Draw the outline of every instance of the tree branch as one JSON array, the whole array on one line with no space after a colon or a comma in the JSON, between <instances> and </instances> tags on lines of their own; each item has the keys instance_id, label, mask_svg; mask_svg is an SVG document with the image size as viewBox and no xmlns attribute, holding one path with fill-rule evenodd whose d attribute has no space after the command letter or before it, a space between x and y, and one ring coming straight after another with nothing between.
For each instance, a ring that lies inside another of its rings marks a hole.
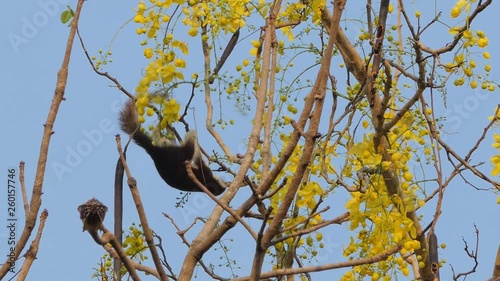
<instances>
[{"instance_id":1,"label":"tree branch","mask_svg":"<svg viewBox=\"0 0 500 281\"><path fill-rule=\"evenodd\" d=\"M78 0L68 37L62 65L58 73L56 87L52 101L44 127L36 173L32 193L30 205L30 212L26 215L25 225L20 237L16 244L15 253L15 260L24 249L35 227L39 211L42 201L41 197L43 193L43 185L47 160L49 146L51 138L54 132L53 129L59 107L64 98L64 94L66 87L68 75L68 68L70 60L72 48L76 31L84 0ZM10 268L9 257L0 268L0 279L4 278Z\"/></svg>"}]
</instances>

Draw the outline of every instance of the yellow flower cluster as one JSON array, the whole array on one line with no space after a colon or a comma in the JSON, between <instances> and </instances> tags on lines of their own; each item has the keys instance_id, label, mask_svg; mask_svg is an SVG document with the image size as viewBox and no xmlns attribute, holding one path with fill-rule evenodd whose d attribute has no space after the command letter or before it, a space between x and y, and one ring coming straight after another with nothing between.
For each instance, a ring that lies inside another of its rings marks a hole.
<instances>
[{"instance_id":1,"label":"yellow flower cluster","mask_svg":"<svg viewBox=\"0 0 500 281\"><path fill-rule=\"evenodd\" d=\"M497 148L498 153L490 158L491 164L492 162L493 168L491 174L494 176L498 176L500 173L500 134L493 134L494 142L492 145L496 150ZM499 121L500 117L500 113L497 113L497 115L493 117L490 118L494 118ZM500 196L498 196L497 201L498 204L500 204Z\"/></svg>"},{"instance_id":2,"label":"yellow flower cluster","mask_svg":"<svg viewBox=\"0 0 500 281\"><path fill-rule=\"evenodd\" d=\"M146 46L143 51L146 59L151 60L146 68L143 76L136 89L137 94L146 94L153 83L158 87L184 78L182 69L186 68L186 61L180 55L187 55L189 50L186 42L177 40L167 27L170 26L171 17L175 15L187 28L186 33L191 36L197 36L201 27L209 25L213 36L218 36L220 30L233 33L239 28L246 26L245 17L249 16L253 8L247 0L200 1L196 0L150 0L148 5L143 1L139 2L137 6L134 21L140 25L136 31L138 35L145 35L145 40L140 44ZM175 13L180 6L182 13Z\"/></svg>"},{"instance_id":3,"label":"yellow flower cluster","mask_svg":"<svg viewBox=\"0 0 500 281\"><path fill-rule=\"evenodd\" d=\"M450 14L451 18L457 18L464 11L468 13L470 11L471 3L473 3L477 1L478 0L460 0L455 3L454 7L452 7Z\"/></svg>"},{"instance_id":4,"label":"yellow flower cluster","mask_svg":"<svg viewBox=\"0 0 500 281\"><path fill-rule=\"evenodd\" d=\"M492 175L495 176L499 175L500 173L500 154L498 154L493 156L492 156L490 160L493 165ZM498 150L500 153L500 134L494 134L493 139L494 137L494 142L492 146Z\"/></svg>"},{"instance_id":5,"label":"yellow flower cluster","mask_svg":"<svg viewBox=\"0 0 500 281\"><path fill-rule=\"evenodd\" d=\"M170 62L166 59L169 55L164 55L161 50L155 50L156 53L159 54L159 58L152 61L146 67L144 74L136 88L136 92L139 94L146 94L149 90L151 84L155 82L159 81L163 84L169 83L177 79L183 80L184 78L183 73L178 68L184 68L186 64L184 60L180 59L175 59L175 64L174 61Z\"/></svg>"},{"instance_id":6,"label":"yellow flower cluster","mask_svg":"<svg viewBox=\"0 0 500 281\"><path fill-rule=\"evenodd\" d=\"M464 26L455 26L450 29L450 34L457 36L461 36L460 38L463 42L463 47L461 53L455 55L453 63L447 63L444 68L447 72L460 71L464 75L454 80L454 86L461 86L465 84L467 79L470 87L475 90L481 82L481 88L491 91L495 91L495 85L481 74L477 74L477 71L474 70L476 66L476 62L473 57L474 54L470 49L475 46L482 48L488 47L489 41L484 31L480 30L472 31L468 23ZM471 10L471 4L478 1L476 0L458 0L451 10L450 15L453 18L457 18L463 13L465 13L466 22ZM490 71L492 66L488 64L483 67L487 76ZM482 54L483 59L490 59L490 54L486 50Z\"/></svg>"},{"instance_id":7,"label":"yellow flower cluster","mask_svg":"<svg viewBox=\"0 0 500 281\"><path fill-rule=\"evenodd\" d=\"M326 5L326 0L312 0L307 2L307 6L304 1L298 1L294 3L288 3L284 9L278 15L278 23L284 25L281 29L285 37L287 37L289 41L294 41L293 25L302 21L306 21L308 16L312 16L312 24L320 24L322 12Z\"/></svg>"},{"instance_id":8,"label":"yellow flower cluster","mask_svg":"<svg viewBox=\"0 0 500 281\"><path fill-rule=\"evenodd\" d=\"M295 199L293 210L284 221L283 228L287 230L282 235L287 235L294 234L297 230L315 226L323 221L322 216L314 213L317 209L318 200L327 194L319 182L310 180L301 183ZM278 209L288 191L291 180L298 167L302 153L303 145L297 145L284 169L280 173L273 186L270 192L276 192L270 199L270 205L272 208L272 216ZM282 243L277 243L274 250L277 252L283 251L288 247L295 245L302 246L307 254L300 254L299 257L305 259L316 256L318 252L318 248L324 248L323 235L321 232L317 232L313 235L301 238L292 238L287 239ZM321 168L317 160L320 157L315 157L308 167L308 174L318 176ZM261 159L257 159L252 166L256 175L253 179L261 179L260 171L262 163ZM281 134L280 139L283 143L282 147L286 147L290 139L290 135ZM327 146L325 160L329 163L333 154L329 152L334 148ZM277 189L280 182L287 182L277 191L272 191ZM332 167L327 167L327 172L332 173L334 172ZM272 157L272 165L276 163L276 157ZM261 151L262 146L258 145L258 150Z\"/></svg>"},{"instance_id":9,"label":"yellow flower cluster","mask_svg":"<svg viewBox=\"0 0 500 281\"><path fill-rule=\"evenodd\" d=\"M391 145L391 149L385 150L390 154L390 158L383 161L381 154L376 152L373 146L373 134L365 134L363 140L353 145L349 150L348 164L343 171L344 177L353 177L355 171L368 168L370 172L362 179L357 179L359 172L354 178L356 183L352 188L358 187L360 191L350 192L351 198L346 203L345 207L350 213L350 222L349 227L351 231L357 231L357 236L351 238L350 243L346 245L343 252L346 257L367 257L382 253L392 245L403 245L399 256L391 256L385 261L370 265L357 266L345 274L341 280L359 280L359 278L369 277L373 280L390 280L390 270L396 268L405 275L409 275L410 271L402 257L412 253L421 247L420 242L414 239L416 235L416 229L413 221L405 215L426 204L418 195L421 189L415 181L415 176L409 168L413 164L412 159L418 150L422 151L422 155L427 158L432 157L432 151L425 139L429 133L426 127L426 122L420 110L416 109L405 114L387 136ZM388 193L384 180L383 171L391 170L399 177L401 190L405 197ZM388 120L396 115L396 111L388 111L384 117ZM361 125L366 129L371 125L368 121L362 120ZM394 101L390 107L398 108ZM367 190L360 190L363 185ZM368 184L363 183L368 180Z\"/></svg>"},{"instance_id":10,"label":"yellow flower cluster","mask_svg":"<svg viewBox=\"0 0 500 281\"><path fill-rule=\"evenodd\" d=\"M182 11L185 16L182 20L183 24L190 27L188 34L193 37L197 35L200 27L208 25L211 26L212 35L218 34L222 30L226 33L234 33L237 29L246 25L245 17L249 16L253 6L246 5L251 1L247 0L233 0L211 1L196 1L192 0Z\"/></svg>"},{"instance_id":11,"label":"yellow flower cluster","mask_svg":"<svg viewBox=\"0 0 500 281\"><path fill-rule=\"evenodd\" d=\"M137 96L137 100L135 104L139 117L139 122L144 124L145 120L145 114L149 117L154 116L154 111L152 106L157 106L161 108L162 119L160 123L159 128L166 128L168 124L172 124L179 120L179 114L181 106L176 100L172 98L166 99L162 96L158 95L151 96L148 94L140 94ZM154 130L153 126L150 126L150 131Z\"/></svg>"},{"instance_id":12,"label":"yellow flower cluster","mask_svg":"<svg viewBox=\"0 0 500 281\"><path fill-rule=\"evenodd\" d=\"M180 104L174 99L168 99L170 100L164 102L163 105L163 111L162 109L163 118L161 122L161 128L165 128L167 124L172 124L177 121L179 120Z\"/></svg>"},{"instance_id":13,"label":"yellow flower cluster","mask_svg":"<svg viewBox=\"0 0 500 281\"><path fill-rule=\"evenodd\" d=\"M476 45L481 48L488 46L488 40L484 32L480 30L476 31L475 34L469 28L463 32L463 39L465 39L464 46L465 47L462 52L455 55L452 63L447 63L444 68L447 72L451 72L455 71L463 73L463 76L457 78L453 82L455 86L460 86L464 85L467 79L471 88L474 89L479 85L476 79L482 79L481 89L495 90L495 85L487 80L481 75L475 74L475 71L477 64L473 57L473 53L469 49ZM485 64L484 69L485 73L488 74L492 68L490 64ZM490 52L484 51L481 56L485 59L490 59ZM451 28L451 34L457 34L459 27Z\"/></svg>"},{"instance_id":14,"label":"yellow flower cluster","mask_svg":"<svg viewBox=\"0 0 500 281\"><path fill-rule=\"evenodd\" d=\"M465 40L464 46L467 48L472 47L476 45L481 48L485 48L488 45L489 41L484 32L485 31L477 30L474 35L474 33L471 29L466 29L463 33L462 35ZM450 34L455 35L457 35L462 28L463 27L457 26L450 29Z\"/></svg>"}]
</instances>

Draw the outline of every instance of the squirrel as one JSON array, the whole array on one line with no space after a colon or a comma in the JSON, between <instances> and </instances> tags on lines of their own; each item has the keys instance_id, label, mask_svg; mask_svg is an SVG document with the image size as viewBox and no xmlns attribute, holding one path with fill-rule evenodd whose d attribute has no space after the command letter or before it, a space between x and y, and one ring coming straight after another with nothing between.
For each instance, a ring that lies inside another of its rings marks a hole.
<instances>
[{"instance_id":1,"label":"squirrel","mask_svg":"<svg viewBox=\"0 0 500 281\"><path fill-rule=\"evenodd\" d=\"M179 145L170 143L166 143L161 146L153 145L153 139L147 134L141 130L136 109L134 102L129 100L119 114L119 120L122 131L130 135L136 144L142 147L151 157L160 176L168 185L181 191L194 192L203 192L189 176L185 167L185 161L191 161L192 165L192 170L198 181L205 185L208 190L214 195L219 195L225 191L225 185L218 177L214 176L210 168L201 157L200 150L198 146L197 137L195 131L188 131L185 136L184 141Z\"/></svg>"}]
</instances>

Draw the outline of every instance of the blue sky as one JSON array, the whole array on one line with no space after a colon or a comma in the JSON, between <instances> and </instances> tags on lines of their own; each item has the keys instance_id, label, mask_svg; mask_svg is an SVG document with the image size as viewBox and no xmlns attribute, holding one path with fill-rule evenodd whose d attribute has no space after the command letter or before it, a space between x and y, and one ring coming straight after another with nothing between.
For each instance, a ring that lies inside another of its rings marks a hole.
<instances>
[{"instance_id":1,"label":"blue sky","mask_svg":"<svg viewBox=\"0 0 500 281\"><path fill-rule=\"evenodd\" d=\"M92 241L87 233L81 232L81 225L76 207L94 196L111 208L112 204L114 170L117 156L114 135L119 132L116 118L117 112L125 98L109 81L93 73L79 45L75 44L71 60L66 97L60 108L52 139L44 185L43 208L47 208L49 213L38 257L27 280L65 280L70 276L76 280L89 280L103 250ZM59 17L68 1L43 0L35 2L5 2L0 27L0 76L4 106L0 115L5 124L0 155L0 177L3 188L8 167L17 167L20 160L26 161L26 181L29 191L32 186L38 155L43 126L52 97L69 29L60 22ZM479 268L471 280L484 280L491 275L493 262L499 242L497 221L500 209L492 192L479 192L456 180L446 195L442 215L437 231L440 242L446 242L448 246L440 255L449 262L441 271L442 280L451 280L450 263L459 272L468 270L472 263L463 252L462 236L471 246L475 244L474 223L480 229ZM147 155L138 146L131 146L129 156L131 169L139 184L146 209L154 229L163 236L173 268L179 269L185 249L171 224L160 213L166 212L175 217L181 227L187 227L194 216L206 216L215 204L202 194L194 194L184 209L174 209L178 192L165 186ZM447 140L463 153L481 133L487 117L492 115L494 105L499 103L498 93L451 87L447 97L449 122L448 127L453 133ZM107 50L111 39L122 25L132 18L136 1L86 1L79 28L92 55L99 49ZM106 69L132 92L141 76L141 70L145 64L135 31L136 26L130 24L125 26L114 42L113 61ZM489 36L489 50L492 55L493 79L499 81L495 66L500 64L499 55L494 51L500 49L495 17L500 10L499 4L492 4L479 23ZM332 227L325 234L326 253L317 259L327 262L343 261L342 250L337 237L344 237L345 227ZM241 275L248 273L254 246L237 249L238 264L242 266ZM238 129L228 137L230 148L237 153L244 152L244 129ZM0 256L6 254L4 225L5 194L2 190L0 198ZM489 146L491 136L486 142L486 147L472 160L486 162L484 171L489 171L489 158L494 151ZM138 221L135 211L130 204L125 211L125 226ZM237 228L228 235L233 238L251 238L248 234ZM318 279L329 280L339 272L318 275ZM12 43L13 34L24 37L22 42ZM112 212L105 221L108 228L112 228ZM68 167L64 173L56 169L60 164ZM198 126L203 127L204 120L198 118ZM126 200L130 203L130 195L126 192ZM18 229L19 234L22 226L19 220ZM20 208L18 218L23 218ZM226 240L228 246L236 245ZM207 144L211 149L216 144ZM439 7L447 13L449 9Z\"/></svg>"}]
</instances>

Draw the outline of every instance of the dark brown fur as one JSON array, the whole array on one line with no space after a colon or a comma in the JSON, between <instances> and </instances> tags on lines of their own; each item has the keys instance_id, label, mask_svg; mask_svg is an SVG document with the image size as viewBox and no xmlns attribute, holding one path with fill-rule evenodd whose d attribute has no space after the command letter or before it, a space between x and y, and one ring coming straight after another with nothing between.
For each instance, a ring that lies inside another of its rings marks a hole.
<instances>
[{"instance_id":1,"label":"dark brown fur","mask_svg":"<svg viewBox=\"0 0 500 281\"><path fill-rule=\"evenodd\" d=\"M124 132L132 136L133 140L140 146L145 149L152 159L158 172L164 181L172 187L183 191L198 192L202 192L195 182L190 179L185 168L185 161L192 161L192 170L198 181L205 185L212 194L218 195L224 192L225 188L221 180L215 177L211 170L201 157L200 153L196 146L198 145L196 134L191 131L186 133L184 141L181 145L171 145L157 146L153 145L152 140L149 136L140 129L135 106L133 102L129 101L120 113L119 117L121 128Z\"/></svg>"}]
</instances>

